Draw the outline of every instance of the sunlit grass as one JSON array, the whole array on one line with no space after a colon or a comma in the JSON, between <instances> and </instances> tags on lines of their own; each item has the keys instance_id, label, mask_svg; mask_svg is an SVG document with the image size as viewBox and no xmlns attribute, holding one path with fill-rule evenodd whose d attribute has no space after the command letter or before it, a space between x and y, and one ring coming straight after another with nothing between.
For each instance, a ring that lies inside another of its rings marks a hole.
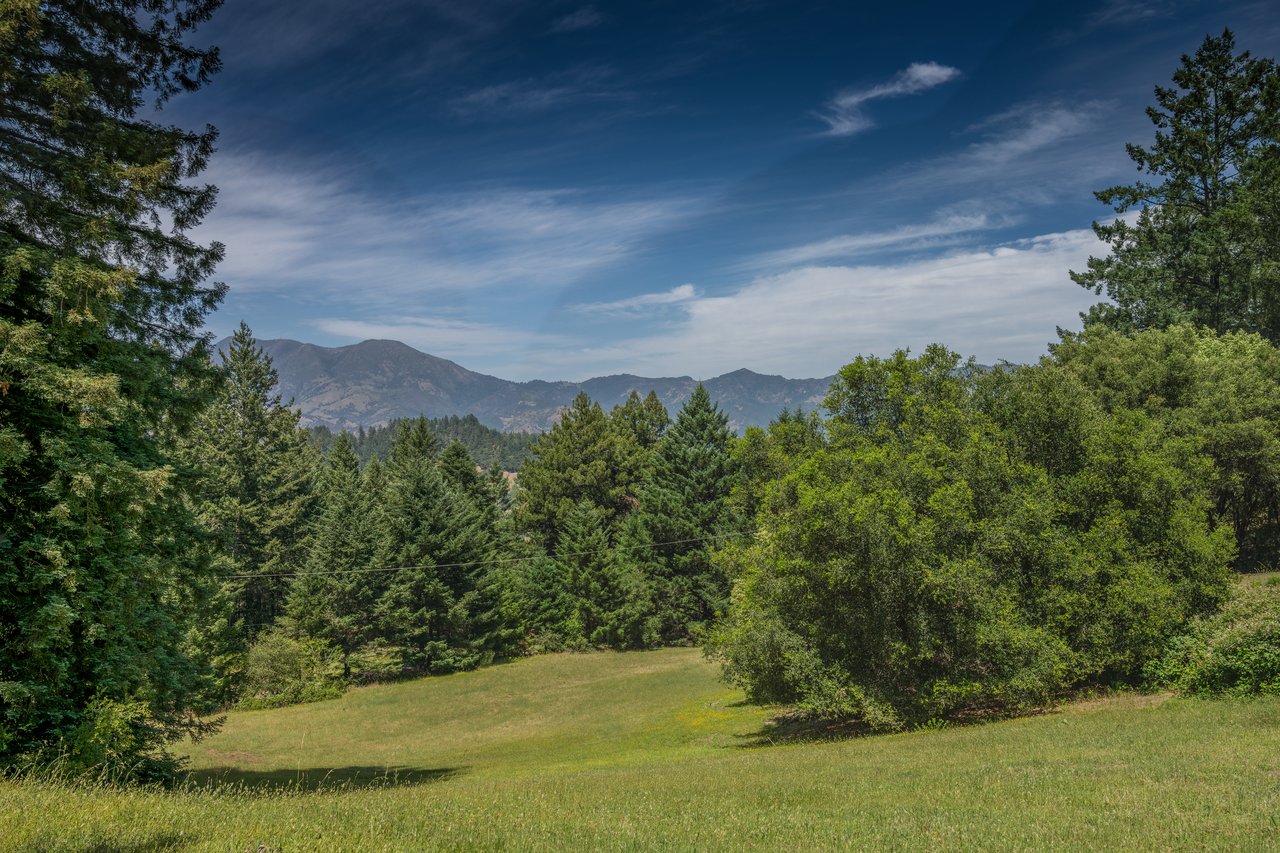
<instances>
[{"instance_id":1,"label":"sunlit grass","mask_svg":"<svg viewBox=\"0 0 1280 853\"><path fill-rule=\"evenodd\" d=\"M262 843L282 850L485 849L682 849L943 848L1268 849L1280 835L1280 700L1203 702L1136 695L1079 703L1057 713L978 726L824 743L757 746L768 711L743 704L694 649L643 653L547 656L462 675L356 690L340 700L295 708L230 715L223 733L190 749L199 788L177 792L119 791L33 783L0 783L0 845L14 850L252 850ZM332 787L314 791L270 787L300 777L309 788L327 773ZM365 788L367 780L389 767L401 773Z\"/></svg>"}]
</instances>

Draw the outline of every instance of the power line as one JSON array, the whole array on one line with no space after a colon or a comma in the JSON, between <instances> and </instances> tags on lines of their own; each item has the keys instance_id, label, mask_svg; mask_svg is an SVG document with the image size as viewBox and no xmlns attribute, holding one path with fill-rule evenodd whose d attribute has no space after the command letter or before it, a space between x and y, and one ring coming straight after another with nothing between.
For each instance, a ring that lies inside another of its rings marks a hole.
<instances>
[{"instance_id":1,"label":"power line","mask_svg":"<svg viewBox=\"0 0 1280 853\"><path fill-rule=\"evenodd\" d=\"M517 557L439 564L429 564L389 567L303 572L220 575L216 577L221 580L266 578L285 578L289 577L379 573L426 569L455 568L511 563L535 559L535 557ZM606 553L610 550L617 551L629 551L743 536L748 534L741 532L734 532L660 542L620 547L604 550L583 551L554 555L558 557L568 557L589 556Z\"/></svg>"}]
</instances>

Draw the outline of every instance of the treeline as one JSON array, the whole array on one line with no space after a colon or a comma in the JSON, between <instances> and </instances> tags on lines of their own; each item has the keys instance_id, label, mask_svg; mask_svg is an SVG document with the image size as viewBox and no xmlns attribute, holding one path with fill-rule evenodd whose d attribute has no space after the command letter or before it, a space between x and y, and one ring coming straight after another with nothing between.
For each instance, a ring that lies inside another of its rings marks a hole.
<instances>
[{"instance_id":1,"label":"treeline","mask_svg":"<svg viewBox=\"0 0 1280 853\"><path fill-rule=\"evenodd\" d=\"M498 467L484 474L460 440L444 445L428 420L416 418L365 435L391 436L385 455L374 454L363 467L352 436L339 432L323 454L276 392L277 377L269 359L242 324L222 358L227 382L182 447L181 457L195 475L194 508L199 521L211 533L219 571L203 620L191 637L192 650L212 674L206 698L213 703L271 704L330 695L345 683L471 668L499 657L541 650L599 647L634 648L694 641L727 603L727 581L710 559L715 543L739 529L729 503L735 469L727 420L700 387L673 421L655 394L632 396L609 413L581 394L552 429L534 440L515 494Z\"/></svg>"},{"instance_id":2,"label":"treeline","mask_svg":"<svg viewBox=\"0 0 1280 853\"><path fill-rule=\"evenodd\" d=\"M456 441L464 447L480 467L487 469L494 467L513 472L521 470L536 434L524 432L505 432L485 426L472 413L461 417L456 415L427 419L425 424L443 445ZM404 419L395 419L384 425L362 426L349 434L353 449L362 466L375 459L386 460ZM328 453L337 435L325 425L308 427L311 441L321 453Z\"/></svg>"},{"instance_id":3,"label":"treeline","mask_svg":"<svg viewBox=\"0 0 1280 853\"><path fill-rule=\"evenodd\" d=\"M0 93L8 111L0 139L0 557L0 770L56 760L71 769L163 779L176 768L164 746L217 727L206 713L234 702L273 704L331 695L353 681L462 670L505 655L590 647L631 648L703 641L750 696L883 729L1034 708L1087 684L1159 684L1190 692L1280 692L1280 586L1235 593L1230 570L1276 567L1280 537L1280 76L1274 62L1236 53L1230 32L1207 40L1156 93L1154 146L1129 146L1144 180L1098 193L1122 217L1095 227L1111 251L1074 278L1108 298L1034 366L978 371L944 348L856 360L840 371L821 413L789 413L737 440L702 387L673 419L653 394L606 411L583 394L531 447L514 492L457 440L446 442L422 419L399 424L363 467L350 435L337 435L323 453L278 397L272 366L243 326L218 367L200 330L226 289L206 282L223 253L188 237L213 204L215 188L195 184L217 134L161 125L137 113L145 98L198 88L218 69L218 53L184 43L218 3L46 4L1 8Z\"/></svg>"},{"instance_id":4,"label":"treeline","mask_svg":"<svg viewBox=\"0 0 1280 853\"><path fill-rule=\"evenodd\" d=\"M1086 684L1147 684L1198 693L1280 693L1280 586L1243 588L1230 581L1230 569L1274 569L1280 561L1280 245L1280 74L1274 61L1237 53L1229 30L1183 58L1170 86L1155 89L1155 144L1127 146L1144 179L1095 194L1121 215L1094 228L1111 251L1071 276L1079 285L1110 298L1087 313L1082 334L1063 333L1038 365L981 372L938 345L916 357L860 358L840 371L825 402L826 416L792 417L746 435L736 451L744 472L739 502L754 513L756 536L718 552L715 562L734 578L732 605L708 642L730 678L758 700L786 702L813 716L856 719L875 730L1038 708Z\"/></svg>"},{"instance_id":5,"label":"treeline","mask_svg":"<svg viewBox=\"0 0 1280 853\"><path fill-rule=\"evenodd\" d=\"M984 713L1012 713L1042 706L1083 684L1133 683L1196 618L1213 614L1232 592L1231 566L1275 566L1280 499L1280 351L1255 335L1223 335L1184 325L1127 336L1095 325L1079 335L1067 335L1039 365L979 371L938 345L913 358L903 351L888 359L859 359L841 370L825 402L826 417L784 418L765 430L749 429L737 451L746 471L739 500L756 509L757 535L719 551L716 561L735 579L733 607L711 636L709 650L725 663L727 674L756 700L789 703L814 716L858 719L877 730Z\"/></svg>"}]
</instances>

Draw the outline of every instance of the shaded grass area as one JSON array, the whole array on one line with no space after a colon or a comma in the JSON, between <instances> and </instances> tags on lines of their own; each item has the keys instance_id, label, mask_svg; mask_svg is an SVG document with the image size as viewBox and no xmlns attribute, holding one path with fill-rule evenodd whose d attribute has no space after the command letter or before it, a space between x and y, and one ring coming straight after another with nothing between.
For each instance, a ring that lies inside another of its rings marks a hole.
<instances>
[{"instance_id":1,"label":"shaded grass area","mask_svg":"<svg viewBox=\"0 0 1280 853\"><path fill-rule=\"evenodd\" d=\"M743 704L694 649L657 652L544 657L469 674L355 691L340 700L284 710L232 714L224 733L190 750L199 786L172 793L0 782L0 848L27 850L252 850L261 845L287 850L543 849L772 849L861 848L1037 849L1046 847L1268 849L1280 835L1280 699L1207 701L1136 695L1094 700L1037 717L927 732L741 749L761 737L769 711ZM356 784L313 791L271 787L301 769L305 776L345 769L355 771ZM397 777L362 788L361 774L389 767L436 773L419 779Z\"/></svg>"}]
</instances>

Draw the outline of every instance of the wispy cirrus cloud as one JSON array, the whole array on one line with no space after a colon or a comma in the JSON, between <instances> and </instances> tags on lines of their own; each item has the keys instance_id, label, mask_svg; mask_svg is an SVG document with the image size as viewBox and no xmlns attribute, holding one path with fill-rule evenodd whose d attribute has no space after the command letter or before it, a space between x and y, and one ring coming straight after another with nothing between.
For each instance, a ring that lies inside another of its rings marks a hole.
<instances>
[{"instance_id":1,"label":"wispy cirrus cloud","mask_svg":"<svg viewBox=\"0 0 1280 853\"><path fill-rule=\"evenodd\" d=\"M980 138L949 154L909 164L885 177L882 192L916 192L933 195L943 188L967 185L980 187L985 198L1042 196L1064 186L1074 190L1083 181L1090 182L1114 175L1117 159L1123 159L1123 145L1095 132L1115 104L1105 101L1068 102L1025 102L973 125L965 131Z\"/></svg>"},{"instance_id":2,"label":"wispy cirrus cloud","mask_svg":"<svg viewBox=\"0 0 1280 853\"><path fill-rule=\"evenodd\" d=\"M474 89L452 100L449 105L453 113L464 118L487 118L528 115L589 102L628 100L632 95L621 86L615 72L607 66L596 65L579 67L541 77L507 81Z\"/></svg>"},{"instance_id":3,"label":"wispy cirrus cloud","mask_svg":"<svg viewBox=\"0 0 1280 853\"><path fill-rule=\"evenodd\" d=\"M372 194L339 168L287 163L261 158L223 156L210 171L210 179L221 188L219 205L202 226L199 237L223 241L229 249L218 275L239 291L294 292L312 298L410 308L423 294L471 291L478 288L508 287L523 292L566 287L631 253L645 238L674 224L695 206L690 199L676 196L617 197L572 190L536 190L497 188L444 192L397 200Z\"/></svg>"},{"instance_id":4,"label":"wispy cirrus cloud","mask_svg":"<svg viewBox=\"0 0 1280 853\"><path fill-rule=\"evenodd\" d=\"M564 353L551 350L536 352L529 363L512 368L527 375L570 376L587 364L595 374L616 370L651 375L713 376L745 366L763 372L797 376L826 376L860 353L886 355L903 346L917 351L934 341L988 363L1002 359L1029 362L1044 353L1058 326L1069 327L1097 297L1072 283L1066 273L1103 247L1091 231L1083 229L1038 236L1001 245L955 251L924 260L860 265L807 265L755 278L744 286L724 293L697 297L680 304L683 318L658 332Z\"/></svg>"},{"instance_id":5,"label":"wispy cirrus cloud","mask_svg":"<svg viewBox=\"0 0 1280 853\"><path fill-rule=\"evenodd\" d=\"M609 302L579 303L569 306L569 309L578 313L591 314L624 315L651 309L678 305L696 299L698 294L694 285L686 283L661 292L643 294L628 298Z\"/></svg>"},{"instance_id":6,"label":"wispy cirrus cloud","mask_svg":"<svg viewBox=\"0 0 1280 853\"><path fill-rule=\"evenodd\" d=\"M593 5L589 5L580 8L556 20L548 30L554 34L560 34L595 28L601 25L605 19L603 14Z\"/></svg>"},{"instance_id":7,"label":"wispy cirrus cloud","mask_svg":"<svg viewBox=\"0 0 1280 853\"><path fill-rule=\"evenodd\" d=\"M834 96L817 116L829 126L824 135L835 136L851 136L869 128L875 123L864 111L864 105L874 100L917 94L939 86L954 79L960 75L959 69L934 62L912 63L888 81L868 87L846 89Z\"/></svg>"},{"instance_id":8,"label":"wispy cirrus cloud","mask_svg":"<svg viewBox=\"0 0 1280 853\"><path fill-rule=\"evenodd\" d=\"M738 266L743 269L774 268L803 265L836 259L847 259L872 252L915 249L945 245L948 239L1008 225L1010 219L993 217L984 213L948 215L925 223L908 224L889 230L842 235L756 255Z\"/></svg>"}]
</instances>

